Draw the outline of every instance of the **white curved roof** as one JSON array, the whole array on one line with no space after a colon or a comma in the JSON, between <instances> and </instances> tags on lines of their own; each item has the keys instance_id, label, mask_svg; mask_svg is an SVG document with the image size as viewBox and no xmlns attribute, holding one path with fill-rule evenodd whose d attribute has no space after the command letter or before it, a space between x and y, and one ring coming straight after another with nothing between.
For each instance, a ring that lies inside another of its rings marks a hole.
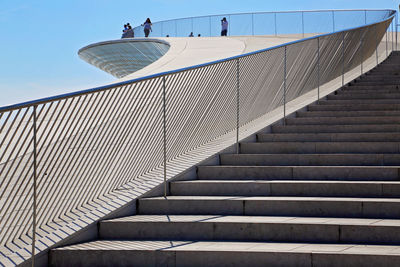
<instances>
[{"instance_id":1,"label":"white curved roof","mask_svg":"<svg viewBox=\"0 0 400 267\"><path fill-rule=\"evenodd\" d=\"M163 72L178 69L222 59L250 52L297 40L304 37L298 35L276 36L258 36L226 37L180 37L156 38L170 43L170 48L166 54L151 64L118 80L124 81Z\"/></svg>"}]
</instances>

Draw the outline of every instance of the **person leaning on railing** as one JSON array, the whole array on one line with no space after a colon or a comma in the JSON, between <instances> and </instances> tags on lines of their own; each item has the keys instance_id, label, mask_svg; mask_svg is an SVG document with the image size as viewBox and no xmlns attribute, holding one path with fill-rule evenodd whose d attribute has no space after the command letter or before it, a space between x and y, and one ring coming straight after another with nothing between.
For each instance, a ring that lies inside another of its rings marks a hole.
<instances>
[{"instance_id":1,"label":"person leaning on railing","mask_svg":"<svg viewBox=\"0 0 400 267\"><path fill-rule=\"evenodd\" d=\"M151 30L152 32L152 27L151 29L152 24L150 18L147 18L144 24L141 25L145 27L144 28L145 37L148 37L150 32Z\"/></svg>"},{"instance_id":2,"label":"person leaning on railing","mask_svg":"<svg viewBox=\"0 0 400 267\"><path fill-rule=\"evenodd\" d=\"M123 33L121 38L133 38L134 36L134 32L130 24L128 22L124 27Z\"/></svg>"}]
</instances>

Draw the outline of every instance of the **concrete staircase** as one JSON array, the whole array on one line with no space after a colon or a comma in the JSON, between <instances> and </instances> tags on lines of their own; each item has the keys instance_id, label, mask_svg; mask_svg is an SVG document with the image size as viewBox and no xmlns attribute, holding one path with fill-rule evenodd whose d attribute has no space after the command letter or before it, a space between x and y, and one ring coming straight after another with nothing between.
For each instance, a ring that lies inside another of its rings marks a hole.
<instances>
[{"instance_id":1,"label":"concrete staircase","mask_svg":"<svg viewBox=\"0 0 400 267\"><path fill-rule=\"evenodd\" d=\"M170 184L171 196L140 199L137 207L138 215L103 221L99 225L100 240L51 250L50 261L51 266L310 266L400 266L400 63L400 54L393 52L390 58L373 70L316 104L308 106L308 111L298 111L296 118L288 118L285 125L273 125L270 133L258 134L258 142L241 144L241 154L220 154L220 166L198 166L198 180L174 182Z\"/></svg>"}]
</instances>

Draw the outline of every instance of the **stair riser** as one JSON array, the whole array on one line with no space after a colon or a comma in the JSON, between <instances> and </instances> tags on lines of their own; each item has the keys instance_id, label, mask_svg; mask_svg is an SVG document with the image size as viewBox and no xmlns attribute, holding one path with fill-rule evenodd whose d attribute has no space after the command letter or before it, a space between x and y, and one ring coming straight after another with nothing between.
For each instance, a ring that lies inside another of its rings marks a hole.
<instances>
[{"instance_id":1,"label":"stair riser","mask_svg":"<svg viewBox=\"0 0 400 267\"><path fill-rule=\"evenodd\" d=\"M120 239L153 240L179 240L183 237L187 240L213 240L236 241L251 241L255 242L259 241L278 242L307 242L330 243L365 243L396 244L400 242L400 227L381 227L377 226L373 227L354 225L309 224L305 224L287 223L283 224L273 223L251 223L229 222L127 222L123 223L119 222L102 222L100 226L99 234L101 239Z\"/></svg>"},{"instance_id":2,"label":"stair riser","mask_svg":"<svg viewBox=\"0 0 400 267\"><path fill-rule=\"evenodd\" d=\"M226 200L183 200L170 199L166 200L162 199L143 199L139 200L138 210L139 214L146 215L236 215L259 216L301 216L324 217L341 217L364 218L380 218L395 219L399 217L400 213L400 206L398 202L375 202L359 201L355 200L351 201L343 201L340 199L329 201L311 200L307 201L289 200L255 200L257 199L246 200L236 197Z\"/></svg>"},{"instance_id":3,"label":"stair riser","mask_svg":"<svg viewBox=\"0 0 400 267\"><path fill-rule=\"evenodd\" d=\"M396 90L400 90L400 86L398 85L369 85L355 84L351 84L353 85L348 85L343 87L341 90L347 90L351 91L358 90L375 90L385 89Z\"/></svg>"},{"instance_id":4,"label":"stair riser","mask_svg":"<svg viewBox=\"0 0 400 267\"><path fill-rule=\"evenodd\" d=\"M348 125L371 124L400 124L400 117L337 117L305 117L301 118L286 118L286 125L341 125L339 124Z\"/></svg>"},{"instance_id":5,"label":"stair riser","mask_svg":"<svg viewBox=\"0 0 400 267\"><path fill-rule=\"evenodd\" d=\"M373 70L367 73L366 77L373 76L377 76L381 77L387 75L389 77L400 77L400 70L394 71L389 68L385 71L379 70Z\"/></svg>"},{"instance_id":6,"label":"stair riser","mask_svg":"<svg viewBox=\"0 0 400 267\"><path fill-rule=\"evenodd\" d=\"M126 267L130 266L134 267L163 266L176 266L176 256L174 251L160 250L159 251L155 250L106 250L64 250L60 251L56 250L51 251L49 259L50 259L50 266L65 267L95 267L93 266L99 267L122 266Z\"/></svg>"},{"instance_id":7,"label":"stair riser","mask_svg":"<svg viewBox=\"0 0 400 267\"><path fill-rule=\"evenodd\" d=\"M308 106L308 111L365 111L378 110L395 111L399 111L400 109L400 105L392 104L356 104L350 105L352 104L347 104L343 105L312 105Z\"/></svg>"},{"instance_id":8,"label":"stair riser","mask_svg":"<svg viewBox=\"0 0 400 267\"><path fill-rule=\"evenodd\" d=\"M333 183L327 183L317 182L313 183L295 182L290 183L286 181L281 183L277 181L269 182L253 181L246 183L225 182L220 184L212 183L206 183L204 181L196 183L171 183L171 194L174 195L186 196L190 195L199 196L288 196L343 197L383 197L387 198L400 196L400 185L387 184Z\"/></svg>"},{"instance_id":9,"label":"stair riser","mask_svg":"<svg viewBox=\"0 0 400 267\"><path fill-rule=\"evenodd\" d=\"M283 143L271 142L261 142L257 143L241 143L240 148L240 152L244 154L291 154L295 153L310 154L345 153L371 153L369 154L379 153L383 154L388 153L400 153L400 144L397 142L287 142ZM393 156L387 156L387 162L394 159L397 160L397 157Z\"/></svg>"},{"instance_id":10,"label":"stair riser","mask_svg":"<svg viewBox=\"0 0 400 267\"><path fill-rule=\"evenodd\" d=\"M395 72L400 72L399 64L392 63L388 64L384 64L380 65L377 69L371 71L377 71L384 72L389 71L390 73Z\"/></svg>"},{"instance_id":11,"label":"stair riser","mask_svg":"<svg viewBox=\"0 0 400 267\"><path fill-rule=\"evenodd\" d=\"M383 99L398 99L400 98L400 94L396 93L388 94L381 93L361 94L352 94L346 93L348 94L332 95L327 96L327 99L330 100L353 100L372 99L378 100Z\"/></svg>"},{"instance_id":12,"label":"stair riser","mask_svg":"<svg viewBox=\"0 0 400 267\"><path fill-rule=\"evenodd\" d=\"M391 181L389 180L395 181L399 180L399 169L394 167L371 167L367 168L363 167L308 167L304 166L300 167L289 167L285 166L271 167L257 166L259 167L239 166L235 167L227 166L198 166L198 178L204 180L255 180L253 179L259 180L310 180L367 180L376 181L380 180Z\"/></svg>"},{"instance_id":13,"label":"stair riser","mask_svg":"<svg viewBox=\"0 0 400 267\"><path fill-rule=\"evenodd\" d=\"M388 124L384 125L290 125L286 126L276 125L272 126L272 132L275 133L361 133L376 132L374 133L383 132L391 132L395 133L400 132L400 125L391 125Z\"/></svg>"},{"instance_id":14,"label":"stair riser","mask_svg":"<svg viewBox=\"0 0 400 267\"><path fill-rule=\"evenodd\" d=\"M264 155L256 153L258 154L224 154L220 156L221 165L240 166L400 166L400 154L342 154L337 155L333 154L332 155L318 154L309 155L305 154L272 154Z\"/></svg>"},{"instance_id":15,"label":"stair riser","mask_svg":"<svg viewBox=\"0 0 400 267\"><path fill-rule=\"evenodd\" d=\"M343 105L348 104L346 105L361 104L400 104L400 99L350 99L348 100L320 100L319 103L321 105L335 105L340 104L338 105Z\"/></svg>"},{"instance_id":16,"label":"stair riser","mask_svg":"<svg viewBox=\"0 0 400 267\"><path fill-rule=\"evenodd\" d=\"M360 117L389 116L396 116L400 117L400 111L308 111L306 112L298 112L296 113L299 119L300 118L321 117Z\"/></svg>"},{"instance_id":17,"label":"stair riser","mask_svg":"<svg viewBox=\"0 0 400 267\"><path fill-rule=\"evenodd\" d=\"M377 92L378 90L380 94L396 94L400 93L400 88L398 89L386 89L376 88L370 89L358 88L357 90L343 89L338 90L336 91L337 95L354 95L354 96L358 95L362 95L372 93L372 94Z\"/></svg>"},{"instance_id":18,"label":"stair riser","mask_svg":"<svg viewBox=\"0 0 400 267\"><path fill-rule=\"evenodd\" d=\"M350 86L355 85L396 85L400 84L400 82L397 80L389 80L387 81L370 79L361 79L363 80L358 80L350 82L349 84Z\"/></svg>"},{"instance_id":19,"label":"stair riser","mask_svg":"<svg viewBox=\"0 0 400 267\"><path fill-rule=\"evenodd\" d=\"M398 75L390 75L386 76L378 75L367 75L356 79L355 82L351 82L356 84L358 83L371 82L386 83L386 82L390 83L399 84L400 83L400 79Z\"/></svg>"},{"instance_id":20,"label":"stair riser","mask_svg":"<svg viewBox=\"0 0 400 267\"><path fill-rule=\"evenodd\" d=\"M304 134L290 133L288 134L258 134L257 138L259 142L293 142L297 141L320 142L353 142L351 141L360 142L400 142L400 133L336 133Z\"/></svg>"},{"instance_id":21,"label":"stair riser","mask_svg":"<svg viewBox=\"0 0 400 267\"><path fill-rule=\"evenodd\" d=\"M400 266L400 257L395 255L367 255L346 253L342 254L335 252L304 253L272 251L267 252L235 251L187 251L183 250L177 251L171 251L163 249L154 251L120 251L116 250L100 251L93 250L81 251L51 251L50 262L51 266L68 267L73 266L88 267L97 266L101 267L112 266L133 266L137 267L146 266L170 266L213 267L217 266L222 267L240 267L244 266L261 267L269 266L280 267L290 266L303 267L326 267L361 266L366 267L389 266Z\"/></svg>"}]
</instances>

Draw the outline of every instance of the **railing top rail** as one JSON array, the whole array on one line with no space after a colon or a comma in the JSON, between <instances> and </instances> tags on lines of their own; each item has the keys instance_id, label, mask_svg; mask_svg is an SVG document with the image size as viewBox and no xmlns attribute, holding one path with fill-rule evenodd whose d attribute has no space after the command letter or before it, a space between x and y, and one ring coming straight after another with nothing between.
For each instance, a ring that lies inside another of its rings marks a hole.
<instances>
[{"instance_id":1,"label":"railing top rail","mask_svg":"<svg viewBox=\"0 0 400 267\"><path fill-rule=\"evenodd\" d=\"M196 65L192 66L169 71L154 74L121 82L113 83L108 85L87 89L82 90L39 99L20 103L6 106L0 107L0 112L5 112L22 108L24 108L49 102L56 101L79 96L88 94L107 90L141 81L148 80L153 78L160 77L189 70L200 68L206 66L217 64L223 62L232 60L260 53L267 51L276 49L290 45L307 41L311 39L315 39L326 36L342 32L348 31L381 23L381 22L390 20L395 16L396 12L395 10L385 9L381 10L377 9L372 11L390 11L392 12L389 17L381 21L372 23L366 24L362 26L354 27L337 31L306 38L282 44L251 52L218 60ZM343 11L341 10L334 10L337 11Z\"/></svg>"},{"instance_id":2,"label":"railing top rail","mask_svg":"<svg viewBox=\"0 0 400 267\"><path fill-rule=\"evenodd\" d=\"M260 14L270 14L291 13L303 13L324 12L329 12L356 11L393 11L395 10L387 9L323 9L319 10L318 9L314 10L299 10L277 11L262 11L254 12L232 13L228 13L218 14L208 15L189 17L185 17L174 19L165 20L153 22L153 24L157 23L174 21L181 20L196 18L218 17L219 16L239 15ZM137 26L133 29L141 27Z\"/></svg>"}]
</instances>

